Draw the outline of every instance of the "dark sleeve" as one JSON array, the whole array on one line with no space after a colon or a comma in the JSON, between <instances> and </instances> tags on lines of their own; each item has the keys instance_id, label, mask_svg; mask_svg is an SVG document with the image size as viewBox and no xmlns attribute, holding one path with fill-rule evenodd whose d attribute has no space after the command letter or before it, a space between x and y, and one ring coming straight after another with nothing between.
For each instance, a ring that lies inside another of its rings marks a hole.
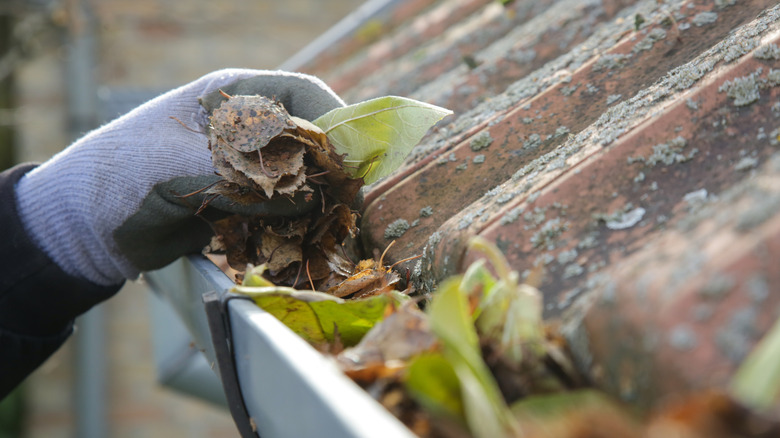
<instances>
[{"instance_id":1,"label":"dark sleeve","mask_svg":"<svg viewBox=\"0 0 780 438\"><path fill-rule=\"evenodd\" d=\"M16 182L35 165L20 165L0 173L0 231L3 235L0 239L0 401L65 342L73 330L73 320L96 304L110 297L118 291L121 285L105 287L66 274L41 251L27 234L18 215L14 190Z\"/></svg>"}]
</instances>

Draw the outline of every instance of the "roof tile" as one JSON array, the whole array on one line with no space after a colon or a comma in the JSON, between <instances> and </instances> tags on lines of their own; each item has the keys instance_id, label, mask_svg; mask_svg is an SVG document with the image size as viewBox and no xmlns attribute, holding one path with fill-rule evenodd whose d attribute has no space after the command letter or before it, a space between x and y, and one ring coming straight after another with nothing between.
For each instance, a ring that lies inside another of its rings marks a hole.
<instances>
[{"instance_id":1,"label":"roof tile","mask_svg":"<svg viewBox=\"0 0 780 438\"><path fill-rule=\"evenodd\" d=\"M643 405L676 391L726 384L736 365L773 322L780 299L778 271L772 263L780 249L780 67L780 6L757 0L729 3L706 1L515 1L504 11L497 2L443 1L398 24L395 31L341 59L339 66L318 71L348 99L359 100L383 94L401 94L454 108L457 112L430 132L399 171L368 189L365 199L361 231L366 250L383 249L395 238L386 261L422 254L422 260L406 263L418 288L429 291L438 280L460 271L478 256L466 251L466 241L477 234L495 242L520 273L543 268L546 274L540 287L545 297L547 318L561 318L581 368L614 393ZM387 228L403 219L409 228L390 233Z\"/></svg>"}]
</instances>

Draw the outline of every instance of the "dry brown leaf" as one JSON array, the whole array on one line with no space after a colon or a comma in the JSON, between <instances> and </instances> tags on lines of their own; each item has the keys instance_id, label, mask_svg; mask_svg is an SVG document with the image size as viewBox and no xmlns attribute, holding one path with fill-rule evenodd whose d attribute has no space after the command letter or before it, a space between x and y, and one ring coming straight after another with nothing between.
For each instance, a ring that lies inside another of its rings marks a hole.
<instances>
[{"instance_id":1,"label":"dry brown leaf","mask_svg":"<svg viewBox=\"0 0 780 438\"><path fill-rule=\"evenodd\" d=\"M342 157L336 153L324 132L310 122L290 116L279 103L261 96L230 96L212 113L209 134L213 165L226 180L207 190L210 195L225 196L238 203L253 203L281 197L291 197L301 192L320 194L323 206L302 218L264 216L240 218L214 227L232 267L243 271L247 263L257 264L268 263L267 277L276 284L328 288L351 274L351 266L337 252L345 238L356 231L356 216L349 207L363 182L359 179L349 178L344 170ZM242 230L227 230L229 224L240 226ZM344 275L332 276L335 266L337 271Z\"/></svg>"},{"instance_id":2,"label":"dry brown leaf","mask_svg":"<svg viewBox=\"0 0 780 438\"><path fill-rule=\"evenodd\" d=\"M248 222L246 218L237 215L233 215L213 222L210 224L216 235L226 252L228 263L232 266L246 266L250 261L247 252L247 243L250 233Z\"/></svg>"},{"instance_id":3,"label":"dry brown leaf","mask_svg":"<svg viewBox=\"0 0 780 438\"><path fill-rule=\"evenodd\" d=\"M430 329L427 317L412 300L409 300L380 322L354 347L347 349L336 358L343 370L351 370L360 369L373 364L383 364L388 361L403 361L423 352L432 350L437 344L437 339Z\"/></svg>"},{"instance_id":4,"label":"dry brown leaf","mask_svg":"<svg viewBox=\"0 0 780 438\"><path fill-rule=\"evenodd\" d=\"M329 289L329 293L341 298L347 297L358 298L377 295L383 293L395 290L400 278L396 272L371 259L367 259L359 262L355 268L353 274L336 286Z\"/></svg>"},{"instance_id":5,"label":"dry brown leaf","mask_svg":"<svg viewBox=\"0 0 780 438\"><path fill-rule=\"evenodd\" d=\"M302 262L301 238L289 238L275 234L269 230L265 231L262 236L262 245L260 249L263 255L267 260L266 262L271 273L276 273L289 266L293 263L298 263Z\"/></svg>"},{"instance_id":6,"label":"dry brown leaf","mask_svg":"<svg viewBox=\"0 0 780 438\"><path fill-rule=\"evenodd\" d=\"M295 129L295 124L281 104L263 96L232 96L215 109L211 115L210 134L214 145L217 139L222 139L237 151L247 153L254 152L265 146L286 129Z\"/></svg>"},{"instance_id":7,"label":"dry brown leaf","mask_svg":"<svg viewBox=\"0 0 780 438\"><path fill-rule=\"evenodd\" d=\"M268 198L263 195L259 192L249 187L226 181L221 181L206 190L207 194L218 196L223 196L234 202L245 205L248 204L258 203L266 201Z\"/></svg>"},{"instance_id":8,"label":"dry brown leaf","mask_svg":"<svg viewBox=\"0 0 780 438\"><path fill-rule=\"evenodd\" d=\"M243 173L236 170L228 159L228 155L232 152L239 154L239 152L233 150L228 147L221 144L221 142L213 143L211 148L212 154L212 161L215 168L219 174L228 182L244 187L255 189L259 189L259 187L247 176Z\"/></svg>"},{"instance_id":9,"label":"dry brown leaf","mask_svg":"<svg viewBox=\"0 0 780 438\"><path fill-rule=\"evenodd\" d=\"M347 236L354 235L356 228L356 216L346 204L337 204L330 207L330 209L317 220L312 227L311 240L312 243L320 243L328 233L336 240L340 242L344 240Z\"/></svg>"}]
</instances>

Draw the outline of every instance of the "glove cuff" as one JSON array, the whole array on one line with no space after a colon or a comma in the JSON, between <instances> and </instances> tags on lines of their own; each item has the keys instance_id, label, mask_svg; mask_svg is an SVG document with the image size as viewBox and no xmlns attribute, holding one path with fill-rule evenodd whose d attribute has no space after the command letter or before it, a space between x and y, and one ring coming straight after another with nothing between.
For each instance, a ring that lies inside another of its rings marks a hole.
<instances>
[{"instance_id":1,"label":"glove cuff","mask_svg":"<svg viewBox=\"0 0 780 438\"><path fill-rule=\"evenodd\" d=\"M114 230L139 208L142 201L156 183L176 176L214 174L205 134L193 130L203 130L208 118L194 97L199 90L177 89L148 102L122 117L86 135L45 163L24 176L16 185L17 204L21 218L35 242L68 274L102 285L118 284L125 279L135 279L140 273L121 252L113 237ZM182 129L179 121L189 126L192 130Z\"/></svg>"},{"instance_id":2,"label":"glove cuff","mask_svg":"<svg viewBox=\"0 0 780 438\"><path fill-rule=\"evenodd\" d=\"M106 257L111 251L95 225L101 223L87 220L85 216L96 213L91 206L99 196L90 186L79 182L83 177L77 169L67 168L52 172L31 171L16 184L16 202L20 218L28 234L37 246L43 250L63 271L72 276L85 279L99 285L107 286L121 283L124 278L135 278L138 273L114 263L112 257Z\"/></svg>"}]
</instances>

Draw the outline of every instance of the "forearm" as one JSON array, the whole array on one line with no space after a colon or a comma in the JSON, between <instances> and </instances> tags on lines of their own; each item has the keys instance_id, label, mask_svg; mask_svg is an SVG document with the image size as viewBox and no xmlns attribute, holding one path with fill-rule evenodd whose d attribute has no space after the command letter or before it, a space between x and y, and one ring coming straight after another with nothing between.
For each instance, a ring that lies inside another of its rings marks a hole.
<instances>
[{"instance_id":1,"label":"forearm","mask_svg":"<svg viewBox=\"0 0 780 438\"><path fill-rule=\"evenodd\" d=\"M16 182L34 166L24 164L0 173L0 228L6 236L0 240L0 359L0 399L59 348L71 333L74 318L116 293L121 285L111 286L101 286L65 273L32 241L18 215L14 189Z\"/></svg>"}]
</instances>

